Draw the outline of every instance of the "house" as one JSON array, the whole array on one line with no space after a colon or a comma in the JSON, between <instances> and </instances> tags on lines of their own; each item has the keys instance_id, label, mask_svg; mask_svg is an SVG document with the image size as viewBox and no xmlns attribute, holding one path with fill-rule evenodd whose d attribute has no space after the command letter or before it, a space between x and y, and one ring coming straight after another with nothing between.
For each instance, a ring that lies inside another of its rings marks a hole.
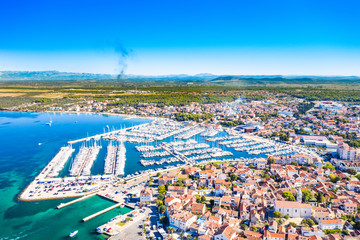
<instances>
[{"instance_id":1,"label":"house","mask_svg":"<svg viewBox=\"0 0 360 240\"><path fill-rule=\"evenodd\" d=\"M256 162L256 168L259 169L264 169L266 168L267 160L263 159L257 159Z\"/></svg>"},{"instance_id":2,"label":"house","mask_svg":"<svg viewBox=\"0 0 360 240\"><path fill-rule=\"evenodd\" d=\"M173 184L174 182L174 178L165 177L161 177L160 179L159 177L158 183L159 181L159 185L168 184Z\"/></svg>"},{"instance_id":3,"label":"house","mask_svg":"<svg viewBox=\"0 0 360 240\"><path fill-rule=\"evenodd\" d=\"M265 230L264 234L264 238L262 239L267 240L285 240L285 234L281 233L275 233Z\"/></svg>"},{"instance_id":4,"label":"house","mask_svg":"<svg viewBox=\"0 0 360 240\"><path fill-rule=\"evenodd\" d=\"M271 232L276 233L278 228L278 225L276 221L270 221L268 230Z\"/></svg>"},{"instance_id":5,"label":"house","mask_svg":"<svg viewBox=\"0 0 360 240\"><path fill-rule=\"evenodd\" d=\"M187 187L175 186L168 186L168 193L174 192L175 193L178 195L183 195L187 194Z\"/></svg>"},{"instance_id":6,"label":"house","mask_svg":"<svg viewBox=\"0 0 360 240\"><path fill-rule=\"evenodd\" d=\"M332 220L321 220L319 223L319 227L321 230L332 229L338 229L342 230L345 223L345 221L341 219L334 219Z\"/></svg>"},{"instance_id":7,"label":"house","mask_svg":"<svg viewBox=\"0 0 360 240\"><path fill-rule=\"evenodd\" d=\"M338 234L329 234L328 237L329 240L342 240L343 238Z\"/></svg>"},{"instance_id":8,"label":"house","mask_svg":"<svg viewBox=\"0 0 360 240\"><path fill-rule=\"evenodd\" d=\"M205 204L197 203L193 203L191 206L191 212L196 215L200 215L204 214L206 210L206 206Z\"/></svg>"},{"instance_id":9,"label":"house","mask_svg":"<svg viewBox=\"0 0 360 240\"><path fill-rule=\"evenodd\" d=\"M208 235L200 235L199 237L198 235L198 240L211 240L212 238Z\"/></svg>"},{"instance_id":10,"label":"house","mask_svg":"<svg viewBox=\"0 0 360 240\"><path fill-rule=\"evenodd\" d=\"M219 186L215 188L215 195L218 196L223 196L225 194L226 188L223 186Z\"/></svg>"},{"instance_id":11,"label":"house","mask_svg":"<svg viewBox=\"0 0 360 240\"><path fill-rule=\"evenodd\" d=\"M211 222L215 223L220 224L222 223L221 218L218 216L214 216L210 215L208 218L208 221Z\"/></svg>"},{"instance_id":12,"label":"house","mask_svg":"<svg viewBox=\"0 0 360 240\"><path fill-rule=\"evenodd\" d=\"M146 188L144 189L140 192L140 202L151 202L152 200L152 191L150 189Z\"/></svg>"},{"instance_id":13,"label":"house","mask_svg":"<svg viewBox=\"0 0 360 240\"><path fill-rule=\"evenodd\" d=\"M346 214L355 214L357 211L357 204L355 203L350 202L346 202L345 204L344 202L344 210Z\"/></svg>"},{"instance_id":14,"label":"house","mask_svg":"<svg viewBox=\"0 0 360 240\"><path fill-rule=\"evenodd\" d=\"M235 230L231 227L229 225L225 224L214 234L214 240L231 240L236 238L236 234Z\"/></svg>"},{"instance_id":15,"label":"house","mask_svg":"<svg viewBox=\"0 0 360 240\"><path fill-rule=\"evenodd\" d=\"M263 235L261 233L255 232L249 230L245 230L244 232L244 236L245 235L247 239L252 240L260 240L264 239L262 237Z\"/></svg>"},{"instance_id":16,"label":"house","mask_svg":"<svg viewBox=\"0 0 360 240\"><path fill-rule=\"evenodd\" d=\"M328 220L332 219L329 217L331 217L329 212L327 211L314 211L313 214L313 219L317 222L321 221L322 220Z\"/></svg>"},{"instance_id":17,"label":"house","mask_svg":"<svg viewBox=\"0 0 360 240\"><path fill-rule=\"evenodd\" d=\"M187 231L190 227L190 225L196 221L197 217L191 213L187 211L180 211L171 215L170 215L169 219L170 225L174 226L177 228L178 228L183 231Z\"/></svg>"},{"instance_id":18,"label":"house","mask_svg":"<svg viewBox=\"0 0 360 240\"><path fill-rule=\"evenodd\" d=\"M279 211L282 215L289 215L290 218L310 218L311 216L312 210L312 206L309 204L305 204L297 202L289 201L277 201L279 200L275 201L275 211Z\"/></svg>"},{"instance_id":19,"label":"house","mask_svg":"<svg viewBox=\"0 0 360 240\"><path fill-rule=\"evenodd\" d=\"M198 172L198 177L201 179L207 179L210 174L211 174L215 171L211 170L206 170Z\"/></svg>"}]
</instances>

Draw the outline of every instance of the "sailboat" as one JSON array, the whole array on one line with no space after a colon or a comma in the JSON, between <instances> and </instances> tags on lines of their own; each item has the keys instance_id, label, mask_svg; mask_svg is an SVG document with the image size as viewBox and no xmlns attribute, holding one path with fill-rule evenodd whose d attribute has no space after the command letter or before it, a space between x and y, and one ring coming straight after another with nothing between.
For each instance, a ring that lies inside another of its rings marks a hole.
<instances>
[{"instance_id":1,"label":"sailboat","mask_svg":"<svg viewBox=\"0 0 360 240\"><path fill-rule=\"evenodd\" d=\"M76 234L77 236L78 230L77 230L72 232L69 234L69 238L70 236L71 238L75 236Z\"/></svg>"},{"instance_id":2,"label":"sailboat","mask_svg":"<svg viewBox=\"0 0 360 240\"><path fill-rule=\"evenodd\" d=\"M46 125L51 126L52 122L52 119L50 117L50 121L46 123Z\"/></svg>"}]
</instances>

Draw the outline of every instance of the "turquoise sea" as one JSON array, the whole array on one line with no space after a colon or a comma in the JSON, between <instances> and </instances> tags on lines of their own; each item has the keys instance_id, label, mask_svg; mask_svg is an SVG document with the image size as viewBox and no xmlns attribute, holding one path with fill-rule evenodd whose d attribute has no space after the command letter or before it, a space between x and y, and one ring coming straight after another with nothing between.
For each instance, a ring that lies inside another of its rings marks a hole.
<instances>
[{"instance_id":1,"label":"turquoise sea","mask_svg":"<svg viewBox=\"0 0 360 240\"><path fill-rule=\"evenodd\" d=\"M49 239L69 239L68 235L71 231L79 230L76 239L104 239L104 236L95 233L95 228L121 213L127 213L130 209L125 208L112 210L85 223L81 222L81 219L98 211L114 204L114 203L96 196L60 210L54 208L60 203L70 201L71 199L31 202L22 202L17 200L18 194L26 187L67 141L105 132L104 128L108 125L110 129L118 129L148 122L150 120L140 119L128 119L118 116L90 114L31 113L9 112L0 112L0 235L0 239L32 239L36 240ZM128 151L127 169L139 164L131 162L131 156L137 152ZM101 173L103 162L96 160L93 171ZM51 119L53 123L51 127L45 124ZM107 149L105 144L102 150ZM136 169L131 169L135 173Z\"/></svg>"},{"instance_id":2,"label":"turquoise sea","mask_svg":"<svg viewBox=\"0 0 360 240\"><path fill-rule=\"evenodd\" d=\"M18 195L56 154L62 146L66 145L68 141L95 135L108 130L115 130L148 122L152 120L134 118L130 119L112 115L90 114L42 113L0 112L0 229L0 240L7 239L68 239L69 233L75 230L80 230L76 239L104 239L104 236L95 233L95 229L120 213L127 213L129 209L116 209L95 218L85 223L81 222L83 218L112 205L113 203L99 197L93 197L60 210L54 208L59 204L73 199L68 199L34 202L22 202L17 200ZM125 174L132 174L144 169L163 167L168 164L144 167L140 165L140 158L134 143L125 142L126 152ZM106 150L109 141L103 140L97 143L103 145L91 170L94 175L103 173ZM232 151L234 155L229 158L250 157L264 157L265 155L252 156L246 153L234 151L214 142L207 142L212 147L217 147ZM65 166L59 176L67 176L72 160L83 143L73 144L75 151L71 158ZM196 134L193 138L199 142L205 142L206 138ZM163 141L175 141L174 136ZM52 119L52 126L45 125ZM223 132L216 136L223 136L227 134Z\"/></svg>"}]
</instances>

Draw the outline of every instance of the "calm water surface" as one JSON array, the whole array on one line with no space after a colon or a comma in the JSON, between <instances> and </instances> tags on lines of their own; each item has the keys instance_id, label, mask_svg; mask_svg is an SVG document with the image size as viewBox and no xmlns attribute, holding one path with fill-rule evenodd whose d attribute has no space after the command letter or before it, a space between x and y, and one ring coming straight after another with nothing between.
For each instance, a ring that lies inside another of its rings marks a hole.
<instances>
[{"instance_id":1,"label":"calm water surface","mask_svg":"<svg viewBox=\"0 0 360 240\"><path fill-rule=\"evenodd\" d=\"M149 120L139 119L128 119L117 116L90 114L71 114L0 112L0 197L1 201L0 208L0 239L69 239L68 235L71 231L79 230L76 239L104 239L104 236L95 233L95 228L120 213L126 214L130 209L125 208L113 210L82 224L81 219L98 211L110 206L114 203L99 197L93 197L60 210L54 208L62 202L70 201L72 199L34 202L22 202L17 200L17 196L33 179L52 158L67 141L97 134L103 133L107 125L113 130L149 122ZM137 154L133 149L127 149L127 172L133 173L138 170L133 167L138 166L137 159L129 157ZM98 160L104 158L106 146L105 144L92 170L94 174L101 173L103 166L103 161ZM44 124L52 119L53 123L51 127ZM73 146L77 149L80 144ZM131 163L132 158L137 162Z\"/></svg>"}]
</instances>

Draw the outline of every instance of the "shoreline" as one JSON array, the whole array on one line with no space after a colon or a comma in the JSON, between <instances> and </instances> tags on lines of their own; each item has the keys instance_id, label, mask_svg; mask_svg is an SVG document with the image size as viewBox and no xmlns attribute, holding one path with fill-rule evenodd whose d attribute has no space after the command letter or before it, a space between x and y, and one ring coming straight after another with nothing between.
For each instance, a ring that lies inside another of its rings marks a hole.
<instances>
[{"instance_id":1,"label":"shoreline","mask_svg":"<svg viewBox=\"0 0 360 240\"><path fill-rule=\"evenodd\" d=\"M54 111L36 112L18 111L0 110L0 111L5 112L10 112L31 113L58 113L63 114L61 113L74 114L90 114L107 115L123 117L125 121L127 119L125 118L132 119L142 119L151 120L153 121L160 118L152 117L148 117L133 115L125 114L109 113L87 112L64 111ZM75 198L82 197L88 195L87 193L81 194L60 196L48 197L34 199L30 199L24 198L22 196L29 188L33 183L38 176L41 175L42 171L40 171L40 173L36 176L34 178L17 196L16 198L18 201L29 202L39 201L50 200L62 199ZM46 164L48 164L52 161L50 160L51 161Z\"/></svg>"},{"instance_id":2,"label":"shoreline","mask_svg":"<svg viewBox=\"0 0 360 240\"><path fill-rule=\"evenodd\" d=\"M26 111L14 110L4 109L0 109L0 112L12 112L31 113L58 113L77 114L92 114L103 115L118 116L130 119L136 118L141 119L153 120L160 119L171 119L169 118L164 117L160 117L152 116L154 117L137 115L127 114L118 113L104 112L95 112L83 111L79 112L75 111Z\"/></svg>"}]
</instances>

